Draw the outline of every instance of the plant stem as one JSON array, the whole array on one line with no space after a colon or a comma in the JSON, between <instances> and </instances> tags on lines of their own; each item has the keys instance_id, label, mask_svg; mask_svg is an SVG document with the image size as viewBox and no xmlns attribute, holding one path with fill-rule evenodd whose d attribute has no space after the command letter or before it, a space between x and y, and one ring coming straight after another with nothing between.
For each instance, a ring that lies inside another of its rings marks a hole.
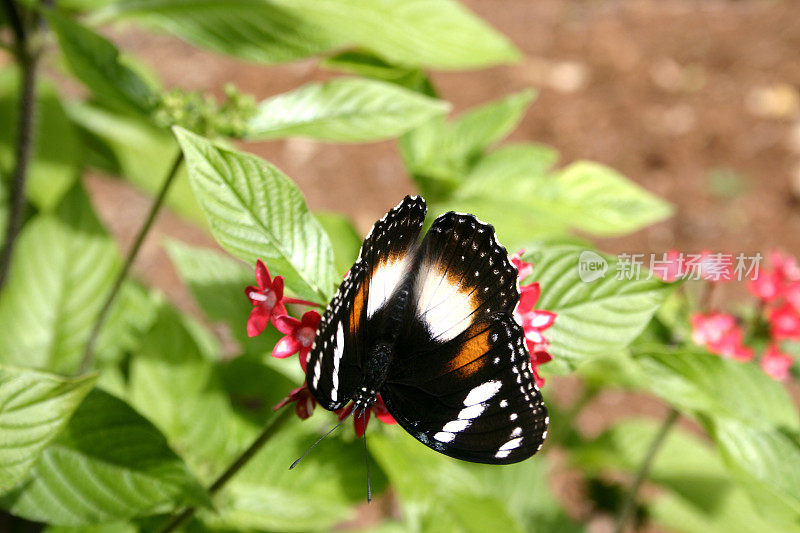
<instances>
[{"instance_id":1,"label":"plant stem","mask_svg":"<svg viewBox=\"0 0 800 533\"><path fill-rule=\"evenodd\" d=\"M122 267L115 280L114 284L105 301L95 321L84 350L79 372L81 375L91 370L94 360L94 347L100 332L107 318L113 303L127 276L133 263L161 208L172 183L183 160L183 152L179 151L172 164L157 196L154 201L146 218L139 231Z\"/></svg>"},{"instance_id":2,"label":"plant stem","mask_svg":"<svg viewBox=\"0 0 800 533\"><path fill-rule=\"evenodd\" d=\"M638 492L642 484L647 477L653 462L660 448L664 442L671 429L679 417L679 413L675 408L671 408L660 428L658 433L652 442L638 470L635 478L626 496L617 519L615 533L622 533L634 510Z\"/></svg>"},{"instance_id":3,"label":"plant stem","mask_svg":"<svg viewBox=\"0 0 800 533\"><path fill-rule=\"evenodd\" d=\"M266 443L286 422L294 413L293 409L283 409L262 431L249 447L239 456L233 462L212 484L208 489L209 496L212 496L218 492ZM161 533L167 533L175 530L188 522L194 515L196 511L196 507L189 507L175 516L161 529Z\"/></svg>"},{"instance_id":4,"label":"plant stem","mask_svg":"<svg viewBox=\"0 0 800 533\"><path fill-rule=\"evenodd\" d=\"M3 0L3 5L15 35L15 56L20 68L19 114L17 128L17 141L15 153L15 165L10 186L10 206L3 247L0 251L0 290L6 281L15 244L21 228L25 205L25 184L33 147L34 125L34 115L36 104L35 91L39 50L33 45L19 15L17 8L11 0Z\"/></svg>"}]
</instances>

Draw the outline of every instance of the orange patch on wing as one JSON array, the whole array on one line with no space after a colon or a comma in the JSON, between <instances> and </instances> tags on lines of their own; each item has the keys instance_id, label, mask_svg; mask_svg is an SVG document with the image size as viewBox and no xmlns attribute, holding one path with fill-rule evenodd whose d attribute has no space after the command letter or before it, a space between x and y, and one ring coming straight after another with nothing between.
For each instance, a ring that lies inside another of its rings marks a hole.
<instances>
[{"instance_id":1,"label":"orange patch on wing","mask_svg":"<svg viewBox=\"0 0 800 533\"><path fill-rule=\"evenodd\" d=\"M487 329L465 342L459 351L451 361L448 366L447 371L458 370L463 377L467 377L477 371L488 362L480 359L490 350L489 335L491 330Z\"/></svg>"},{"instance_id":2,"label":"orange patch on wing","mask_svg":"<svg viewBox=\"0 0 800 533\"><path fill-rule=\"evenodd\" d=\"M366 293L366 288L369 282L365 281L362 281L361 285L357 291L353 301L352 314L353 320L351 320L349 325L351 334L354 335L359 326L359 324L362 314Z\"/></svg>"}]
</instances>

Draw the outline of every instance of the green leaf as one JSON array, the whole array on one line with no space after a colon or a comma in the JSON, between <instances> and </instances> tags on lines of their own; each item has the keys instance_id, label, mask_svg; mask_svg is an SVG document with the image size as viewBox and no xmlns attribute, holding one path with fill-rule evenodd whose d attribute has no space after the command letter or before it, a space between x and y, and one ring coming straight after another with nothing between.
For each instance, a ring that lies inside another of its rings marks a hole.
<instances>
[{"instance_id":1,"label":"green leaf","mask_svg":"<svg viewBox=\"0 0 800 533\"><path fill-rule=\"evenodd\" d=\"M296 14L289 8L285 8L267 0L128 0L116 3L106 14L116 18L132 18L147 25L172 34L196 46L249 61L277 63L295 60L315 55L340 44L340 40L330 35L322 28Z\"/></svg>"},{"instance_id":2,"label":"green leaf","mask_svg":"<svg viewBox=\"0 0 800 533\"><path fill-rule=\"evenodd\" d=\"M0 365L0 432L3 436L0 452L0 495L14 487L33 465L45 447L58 435L82 400L91 389L96 379L96 375L84 376L72 379L30 370Z\"/></svg>"},{"instance_id":3,"label":"green leaf","mask_svg":"<svg viewBox=\"0 0 800 533\"><path fill-rule=\"evenodd\" d=\"M227 251L253 265L258 258L263 260L273 274L284 276L287 287L302 298L326 305L337 283L331 246L323 230L307 209L304 198L293 182L272 165L254 156L218 147L207 140L180 128L174 129L184 152L192 185L211 226L215 238Z\"/></svg>"},{"instance_id":4,"label":"green leaf","mask_svg":"<svg viewBox=\"0 0 800 533\"><path fill-rule=\"evenodd\" d=\"M736 419L752 426L763 428L782 427L795 430L800 429L800 423L795 405L783 387L770 378L754 364L747 364L710 354L699 348L685 348L670 350L655 346L644 350L635 356L644 375L642 382L650 391L690 415L697 413L712 418L723 417Z\"/></svg>"},{"instance_id":5,"label":"green leaf","mask_svg":"<svg viewBox=\"0 0 800 533\"><path fill-rule=\"evenodd\" d=\"M169 131L156 127L140 117L122 114L96 105L73 101L67 110L71 118L85 130L90 159L89 164L106 172L123 177L142 190L152 195L157 194L179 151L177 143ZM192 192L184 165L182 164L167 196L166 204L178 214L195 222L205 223L205 218Z\"/></svg>"},{"instance_id":6,"label":"green leaf","mask_svg":"<svg viewBox=\"0 0 800 533\"><path fill-rule=\"evenodd\" d=\"M3 507L13 514L31 520L58 525L83 525L127 519L172 510L176 505L208 503L205 493L180 459L168 446L162 434L150 423L121 400L99 390L94 390L86 397L61 434L42 454L27 480L16 489L2 498Z\"/></svg>"},{"instance_id":7,"label":"green leaf","mask_svg":"<svg viewBox=\"0 0 800 533\"><path fill-rule=\"evenodd\" d=\"M360 45L395 63L439 69L453 69L476 68L515 61L519 58L519 53L509 41L454 0L276 0L276 4L280 5L322 28L337 41Z\"/></svg>"},{"instance_id":8,"label":"green leaf","mask_svg":"<svg viewBox=\"0 0 800 533\"><path fill-rule=\"evenodd\" d=\"M408 170L420 186L423 194L433 200L452 193L484 150L505 137L516 127L536 94L534 90L525 90L469 110L450 123L441 118L436 118L400 138L401 155Z\"/></svg>"},{"instance_id":9,"label":"green leaf","mask_svg":"<svg viewBox=\"0 0 800 533\"><path fill-rule=\"evenodd\" d=\"M572 220L572 225L578 229L597 235L606 236L627 234L669 217L672 213L671 206L611 169L600 164L582 161L571 164L556 174L549 186L542 189L538 202L548 206L552 215L565 220Z\"/></svg>"},{"instance_id":10,"label":"green leaf","mask_svg":"<svg viewBox=\"0 0 800 533\"><path fill-rule=\"evenodd\" d=\"M115 45L105 38L89 29L53 11L46 11L45 16L58 38L61 50L72 73L84 83L96 97L109 105L119 106L146 114L153 110L158 96L143 78L123 61Z\"/></svg>"},{"instance_id":11,"label":"green leaf","mask_svg":"<svg viewBox=\"0 0 800 533\"><path fill-rule=\"evenodd\" d=\"M719 456L707 442L677 427L672 429L658 451L649 471L648 479L666 490L647 503L654 516L655 521L662 526L683 531L712 531L720 533L727 531L739 531L758 532L767 530L796 531L800 529L785 522L764 519L742 491L734 483ZM633 475L640 465L660 427L653 420L626 420L614 426L592 441L578 446L572 452L572 460L575 465L593 474L607 475L612 470L622 470Z\"/></svg>"},{"instance_id":12,"label":"green leaf","mask_svg":"<svg viewBox=\"0 0 800 533\"><path fill-rule=\"evenodd\" d=\"M65 113L55 87L47 80L41 80L37 85L37 97L35 117L37 131L33 141L33 153L28 172L26 187L26 196L39 210L50 211L55 208L76 180L83 151L77 131ZM18 99L19 81L19 70L6 65L0 73L0 123L6 127L0 128L0 182L4 182L14 171L19 103ZM3 218L2 226L7 221Z\"/></svg>"},{"instance_id":13,"label":"green leaf","mask_svg":"<svg viewBox=\"0 0 800 533\"><path fill-rule=\"evenodd\" d=\"M254 117L250 120L248 137L258 139L281 138L292 136L301 136L335 142L356 142L375 141L395 137L421 124L432 117L446 113L449 108L449 104L385 82L360 78L338 78L327 82L308 84L296 90L273 97L261 103Z\"/></svg>"},{"instance_id":14,"label":"green leaf","mask_svg":"<svg viewBox=\"0 0 800 533\"><path fill-rule=\"evenodd\" d=\"M555 312L558 316L554 325L544 333L551 344L550 352L555 360L547 365L548 370L560 373L570 371L582 363L596 357L614 353L624 349L640 334L661 304L674 288L674 284L665 283L656 278L647 279L647 275L643 273L639 279L618 279L616 259L588 250L599 262L608 264L606 274L592 281L582 281L579 271L579 258L587 249L570 246L541 247L525 259L534 263L534 270L529 279L538 281L541 286L541 296L535 307Z\"/></svg>"},{"instance_id":15,"label":"green leaf","mask_svg":"<svg viewBox=\"0 0 800 533\"><path fill-rule=\"evenodd\" d=\"M800 439L796 432L792 433L771 428L764 428L752 419L740 420L731 418L717 417L713 423L714 428L713 433L724 459L734 475L750 495L753 502L762 512L764 516L777 518L790 521L797 525L800 518Z\"/></svg>"},{"instance_id":16,"label":"green leaf","mask_svg":"<svg viewBox=\"0 0 800 533\"><path fill-rule=\"evenodd\" d=\"M77 185L64 199L57 212L38 216L26 224L19 238L4 291L0 295L0 362L14 365L47 369L61 373L70 373L75 371L93 323L120 265L115 244L108 236L97 219L83 190Z\"/></svg>"},{"instance_id":17,"label":"green leaf","mask_svg":"<svg viewBox=\"0 0 800 533\"><path fill-rule=\"evenodd\" d=\"M343 277L346 272L352 267L358 256L361 246L363 240L350 219L343 215L332 212L315 212L314 215L325 231L331 241L334 252L334 259L336 271Z\"/></svg>"}]
</instances>

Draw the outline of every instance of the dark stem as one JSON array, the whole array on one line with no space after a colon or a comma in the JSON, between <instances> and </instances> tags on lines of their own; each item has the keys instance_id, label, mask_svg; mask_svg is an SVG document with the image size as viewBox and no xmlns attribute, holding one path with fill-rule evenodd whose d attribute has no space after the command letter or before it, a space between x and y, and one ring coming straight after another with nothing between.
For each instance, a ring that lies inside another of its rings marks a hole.
<instances>
[{"instance_id":1,"label":"dark stem","mask_svg":"<svg viewBox=\"0 0 800 533\"><path fill-rule=\"evenodd\" d=\"M19 114L17 128L17 141L15 153L15 166L12 176L9 193L10 206L2 250L0 250L0 290L6 282L15 245L21 228L25 206L25 186L29 164L33 149L34 117L36 102L35 91L39 50L33 45L12 0L3 0L3 5L13 29L15 37L15 56L20 68Z\"/></svg>"},{"instance_id":2,"label":"dark stem","mask_svg":"<svg viewBox=\"0 0 800 533\"><path fill-rule=\"evenodd\" d=\"M679 413L676 409L671 408L660 428L658 433L652 442L638 470L635 478L625 498L617 519L615 533L623 533L626 524L630 519L633 513L639 489L648 475L653 462L655 458L671 429L679 417Z\"/></svg>"},{"instance_id":3,"label":"dark stem","mask_svg":"<svg viewBox=\"0 0 800 533\"><path fill-rule=\"evenodd\" d=\"M84 350L79 372L81 375L91 370L94 360L94 348L99 334L106 320L117 295L127 277L128 273L138 254L142 245L152 226L162 206L173 181L183 160L183 152L179 151L171 166L158 194L154 201L146 218L139 231L122 268L118 274L113 286L106 299L100 312L95 321Z\"/></svg>"},{"instance_id":4,"label":"dark stem","mask_svg":"<svg viewBox=\"0 0 800 533\"><path fill-rule=\"evenodd\" d=\"M208 490L209 495L212 496L217 492L246 464L287 421L295 412L291 409L283 409L262 431L260 435L253 442L213 483ZM161 529L161 533L167 533L175 530L187 523L194 515L196 511L196 507L189 507L175 516Z\"/></svg>"}]
</instances>

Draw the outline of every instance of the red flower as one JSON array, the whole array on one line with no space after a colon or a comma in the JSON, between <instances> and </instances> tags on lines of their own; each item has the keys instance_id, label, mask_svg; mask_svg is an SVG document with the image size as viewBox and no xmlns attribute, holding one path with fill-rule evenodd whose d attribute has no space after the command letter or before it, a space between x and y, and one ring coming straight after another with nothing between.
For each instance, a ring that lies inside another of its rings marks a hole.
<instances>
[{"instance_id":1,"label":"red flower","mask_svg":"<svg viewBox=\"0 0 800 533\"><path fill-rule=\"evenodd\" d=\"M537 386L542 387L545 380L539 376L537 367L551 360L551 356L547 351L550 345L542 333L554 323L557 315L549 311L534 308L540 296L540 287L537 282L520 288L520 301L514 313L524 332L530 356L531 364Z\"/></svg>"},{"instance_id":2,"label":"red flower","mask_svg":"<svg viewBox=\"0 0 800 533\"><path fill-rule=\"evenodd\" d=\"M521 258L525 251L524 249L520 249L515 253L509 257L509 258L513 265L517 268L518 272L518 279L521 281L528 277L532 273L533 269L533 264L523 261Z\"/></svg>"},{"instance_id":3,"label":"red flower","mask_svg":"<svg viewBox=\"0 0 800 533\"><path fill-rule=\"evenodd\" d=\"M306 305L317 305L312 302L290 298L284 298L284 281L282 276L276 276L273 280L263 262L259 259L256 264L255 272L258 287L248 286L245 290L245 294L253 306L247 324L247 330L248 336L253 337L262 333L271 320L287 313L284 303L294 303Z\"/></svg>"},{"instance_id":4,"label":"red flower","mask_svg":"<svg viewBox=\"0 0 800 533\"><path fill-rule=\"evenodd\" d=\"M775 271L782 281L800 281L800 266L798 266L796 258L788 254L784 255L778 251L774 251L770 253L770 262L775 270Z\"/></svg>"},{"instance_id":5,"label":"red flower","mask_svg":"<svg viewBox=\"0 0 800 533\"><path fill-rule=\"evenodd\" d=\"M304 373L306 369L307 357L315 338L317 327L320 321L321 317L316 311L311 310L304 313L301 320L286 315L278 317L273 320L275 326L280 332L286 334L276 344L272 353L273 357L280 358L285 358L299 352L299 360Z\"/></svg>"},{"instance_id":6,"label":"red flower","mask_svg":"<svg viewBox=\"0 0 800 533\"><path fill-rule=\"evenodd\" d=\"M786 287L784 291L784 295L786 299L794 308L796 310L800 313L800 282L793 282Z\"/></svg>"},{"instance_id":7,"label":"red flower","mask_svg":"<svg viewBox=\"0 0 800 533\"><path fill-rule=\"evenodd\" d=\"M793 364L794 360L791 355L781 352L779 347L775 344L771 344L767 349L763 355L760 362L761 366L765 373L777 380L783 380L787 378L790 369Z\"/></svg>"},{"instance_id":8,"label":"red flower","mask_svg":"<svg viewBox=\"0 0 800 533\"><path fill-rule=\"evenodd\" d=\"M790 303L786 302L780 306L771 310L769 314L769 320L772 337L777 340L786 339L791 339L800 340L800 314Z\"/></svg>"},{"instance_id":9,"label":"red flower","mask_svg":"<svg viewBox=\"0 0 800 533\"><path fill-rule=\"evenodd\" d=\"M277 410L290 403L296 403L295 408L298 417L302 419L307 419L312 415L316 404L316 402L305 384L291 391L290 394L274 407L273 410Z\"/></svg>"},{"instance_id":10,"label":"red flower","mask_svg":"<svg viewBox=\"0 0 800 533\"><path fill-rule=\"evenodd\" d=\"M724 313L711 312L706 314L696 314L691 317L692 329L692 339L694 343L705 347L712 353L741 361L747 361L752 359L754 355L753 350L743 344L744 334L742 328L738 325L735 317Z\"/></svg>"},{"instance_id":11,"label":"red flower","mask_svg":"<svg viewBox=\"0 0 800 533\"><path fill-rule=\"evenodd\" d=\"M655 276L666 282L671 282L682 277L685 273L684 268L684 254L675 249L670 249L663 255L661 260L653 263L652 271Z\"/></svg>"},{"instance_id":12,"label":"red flower","mask_svg":"<svg viewBox=\"0 0 800 533\"><path fill-rule=\"evenodd\" d=\"M376 402L364 411L363 416L359 413L354 413L354 426L357 437L362 437L365 431L370 418L370 412L374 412L377 418L381 421L387 424L396 424L395 420L389 412L384 403L379 393ZM348 406L336 411L340 421L345 419L351 412L354 404L350 403Z\"/></svg>"},{"instance_id":13,"label":"red flower","mask_svg":"<svg viewBox=\"0 0 800 533\"><path fill-rule=\"evenodd\" d=\"M783 284L780 274L776 271L765 271L759 272L755 278L751 280L748 286L749 291L755 296L765 302L769 302L775 300L780 296Z\"/></svg>"}]
</instances>

